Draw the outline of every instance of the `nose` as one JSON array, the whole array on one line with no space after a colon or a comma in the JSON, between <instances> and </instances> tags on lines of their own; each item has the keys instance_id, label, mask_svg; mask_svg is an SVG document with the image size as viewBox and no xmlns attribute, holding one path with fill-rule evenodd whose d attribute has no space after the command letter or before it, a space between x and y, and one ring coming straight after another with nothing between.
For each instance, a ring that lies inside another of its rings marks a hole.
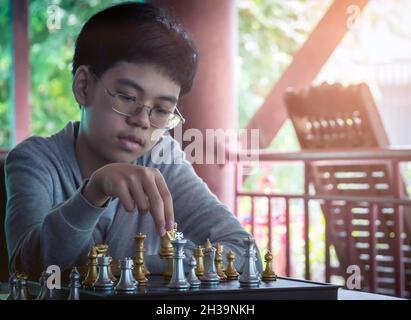
<instances>
[{"instance_id":1,"label":"nose","mask_svg":"<svg viewBox=\"0 0 411 320\"><path fill-rule=\"evenodd\" d=\"M150 111L150 107L144 106L143 107L130 117L126 117L126 120L129 125L137 126L145 129L149 128L150 124L149 115Z\"/></svg>"}]
</instances>

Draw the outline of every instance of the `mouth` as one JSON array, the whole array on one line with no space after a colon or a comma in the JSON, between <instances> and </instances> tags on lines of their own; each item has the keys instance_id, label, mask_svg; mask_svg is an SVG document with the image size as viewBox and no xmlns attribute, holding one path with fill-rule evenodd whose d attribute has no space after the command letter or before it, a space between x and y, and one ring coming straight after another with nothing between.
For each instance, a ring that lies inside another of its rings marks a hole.
<instances>
[{"instance_id":1,"label":"mouth","mask_svg":"<svg viewBox=\"0 0 411 320\"><path fill-rule=\"evenodd\" d=\"M138 149L140 149L144 147L144 140L141 138L137 136L133 135L123 135L125 136L120 136L118 137L120 141L120 142L125 149L132 151Z\"/></svg>"}]
</instances>

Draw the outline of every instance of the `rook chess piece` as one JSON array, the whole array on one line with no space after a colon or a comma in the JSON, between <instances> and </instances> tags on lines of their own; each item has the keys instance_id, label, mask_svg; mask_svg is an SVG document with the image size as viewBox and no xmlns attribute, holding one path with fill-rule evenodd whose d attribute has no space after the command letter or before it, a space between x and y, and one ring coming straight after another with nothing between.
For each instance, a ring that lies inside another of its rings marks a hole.
<instances>
[{"instance_id":1,"label":"rook chess piece","mask_svg":"<svg viewBox=\"0 0 411 320\"><path fill-rule=\"evenodd\" d=\"M39 293L37 297L36 296L36 300L54 300L54 289L51 289L48 287L47 280L51 275L51 273L46 271L43 271L39 280L39 281L41 288Z\"/></svg>"},{"instance_id":2,"label":"rook chess piece","mask_svg":"<svg viewBox=\"0 0 411 320\"><path fill-rule=\"evenodd\" d=\"M225 272L228 280L237 280L239 276L239 273L236 271L234 263L235 259L235 257L234 253L230 250L227 254L227 267Z\"/></svg>"},{"instance_id":3,"label":"rook chess piece","mask_svg":"<svg viewBox=\"0 0 411 320\"><path fill-rule=\"evenodd\" d=\"M276 281L277 277L277 276L273 270L272 265L273 256L272 255L270 251L268 251L265 256L266 267L262 274L262 280L266 282L275 281Z\"/></svg>"},{"instance_id":4,"label":"rook chess piece","mask_svg":"<svg viewBox=\"0 0 411 320\"><path fill-rule=\"evenodd\" d=\"M98 264L98 275L96 280L93 285L93 287L97 290L111 290L113 287L113 281L110 279L109 274L110 257L105 255L97 258Z\"/></svg>"},{"instance_id":5,"label":"rook chess piece","mask_svg":"<svg viewBox=\"0 0 411 320\"><path fill-rule=\"evenodd\" d=\"M204 259L203 251L201 246L198 246L194 248L193 253L195 257L197 266L196 267L195 272L198 277L203 276L204 274Z\"/></svg>"},{"instance_id":6,"label":"rook chess piece","mask_svg":"<svg viewBox=\"0 0 411 320\"><path fill-rule=\"evenodd\" d=\"M198 278L195 271L197 265L196 258L193 256L192 255L188 264L190 268L187 278L188 283L189 282L191 288L196 288L200 286L201 285L201 281Z\"/></svg>"},{"instance_id":7,"label":"rook chess piece","mask_svg":"<svg viewBox=\"0 0 411 320\"><path fill-rule=\"evenodd\" d=\"M245 253L245 260L243 270L241 275L239 279L241 287L254 287L259 286L260 281L257 270L256 265L256 259L255 240L250 238L244 238L244 243L246 248Z\"/></svg>"},{"instance_id":8,"label":"rook chess piece","mask_svg":"<svg viewBox=\"0 0 411 320\"><path fill-rule=\"evenodd\" d=\"M187 290L190 286L185 276L183 264L183 259L185 258L184 251L184 247L187 241L183 237L183 233L179 232L176 232L174 240L171 240L171 245L172 243L174 251L173 258L173 270L172 277L167 287L171 289L182 290Z\"/></svg>"},{"instance_id":9,"label":"rook chess piece","mask_svg":"<svg viewBox=\"0 0 411 320\"><path fill-rule=\"evenodd\" d=\"M216 272L214 260L215 260L215 253L216 249L213 247L207 246L203 249L204 257L204 275L200 278L201 282L205 284L206 285L218 285L220 281L220 279Z\"/></svg>"},{"instance_id":10,"label":"rook chess piece","mask_svg":"<svg viewBox=\"0 0 411 320\"><path fill-rule=\"evenodd\" d=\"M15 272L9 278L9 293L7 299L8 300L15 300L17 299L18 291L18 287L17 285L18 279Z\"/></svg>"},{"instance_id":11,"label":"rook chess piece","mask_svg":"<svg viewBox=\"0 0 411 320\"><path fill-rule=\"evenodd\" d=\"M69 276L70 281L69 286L70 290L68 298L68 300L80 300L80 296L79 289L81 286L80 274L75 266L73 268Z\"/></svg>"},{"instance_id":12,"label":"rook chess piece","mask_svg":"<svg viewBox=\"0 0 411 320\"><path fill-rule=\"evenodd\" d=\"M121 270L120 279L118 283L115 288L116 291L123 292L127 292L136 290L136 282L134 278L132 273L132 269L134 264L132 259L130 258L126 258L124 259L119 261L119 266Z\"/></svg>"}]
</instances>

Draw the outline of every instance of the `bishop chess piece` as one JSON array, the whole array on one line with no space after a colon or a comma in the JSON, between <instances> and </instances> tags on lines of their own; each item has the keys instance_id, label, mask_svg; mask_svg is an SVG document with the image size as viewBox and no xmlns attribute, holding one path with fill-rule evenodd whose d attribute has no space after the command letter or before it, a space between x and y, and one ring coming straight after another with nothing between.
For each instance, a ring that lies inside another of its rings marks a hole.
<instances>
[{"instance_id":1,"label":"bishop chess piece","mask_svg":"<svg viewBox=\"0 0 411 320\"><path fill-rule=\"evenodd\" d=\"M237 280L239 276L239 274L236 269L235 267L234 260L235 262L235 257L234 253L230 250L227 254L227 267L225 273L227 277L227 280Z\"/></svg>"},{"instance_id":2,"label":"bishop chess piece","mask_svg":"<svg viewBox=\"0 0 411 320\"><path fill-rule=\"evenodd\" d=\"M188 264L190 269L187 277L187 281L189 282L191 288L196 288L200 286L201 285L201 281L198 278L195 271L197 264L196 258L193 256L192 255Z\"/></svg>"},{"instance_id":3,"label":"bishop chess piece","mask_svg":"<svg viewBox=\"0 0 411 320\"><path fill-rule=\"evenodd\" d=\"M168 285L168 288L178 290L187 290L190 286L190 285L185 276L183 264L183 259L185 258L184 251L184 247L187 241L183 237L183 232L175 232L175 239L171 241L174 250L173 259L173 270L172 277Z\"/></svg>"},{"instance_id":4,"label":"bishop chess piece","mask_svg":"<svg viewBox=\"0 0 411 320\"><path fill-rule=\"evenodd\" d=\"M97 256L98 254L96 246L92 246L90 251L88 255L88 269L87 274L83 283L84 287L87 288L92 288L93 285L97 278L98 273L97 264Z\"/></svg>"},{"instance_id":5,"label":"bishop chess piece","mask_svg":"<svg viewBox=\"0 0 411 320\"><path fill-rule=\"evenodd\" d=\"M241 275L239 279L241 287L255 287L259 286L260 282L256 265L256 259L255 240L250 238L244 238L244 243L246 248L244 258L245 256L245 260L243 270Z\"/></svg>"},{"instance_id":6,"label":"bishop chess piece","mask_svg":"<svg viewBox=\"0 0 411 320\"><path fill-rule=\"evenodd\" d=\"M52 275L50 272L44 271L41 274L39 281L41 288L39 293L37 297L36 296L36 300L54 300L54 289L50 289L47 282L48 278Z\"/></svg>"},{"instance_id":7,"label":"bishop chess piece","mask_svg":"<svg viewBox=\"0 0 411 320\"><path fill-rule=\"evenodd\" d=\"M218 285L220 281L220 279L216 271L214 260L215 260L216 249L213 247L208 246L203 249L204 257L204 274L200 279L203 284L211 286L212 285Z\"/></svg>"},{"instance_id":8,"label":"bishop chess piece","mask_svg":"<svg viewBox=\"0 0 411 320\"><path fill-rule=\"evenodd\" d=\"M96 280L93 285L93 286L96 290L111 290L113 287L114 282L110 279L109 274L110 257L105 255L97 258L98 264L98 275Z\"/></svg>"},{"instance_id":9,"label":"bishop chess piece","mask_svg":"<svg viewBox=\"0 0 411 320\"><path fill-rule=\"evenodd\" d=\"M17 285L18 279L15 272L9 278L9 293L7 299L8 300L15 300L17 299L18 291L18 287Z\"/></svg>"},{"instance_id":10,"label":"bishop chess piece","mask_svg":"<svg viewBox=\"0 0 411 320\"><path fill-rule=\"evenodd\" d=\"M142 270L144 273L145 277L149 277L150 275L150 273L147 267L146 266L144 259L144 254L145 250L144 245L144 241L146 237L147 236L140 233L135 236L136 248L136 257L139 256L141 256L143 260Z\"/></svg>"},{"instance_id":11,"label":"bishop chess piece","mask_svg":"<svg viewBox=\"0 0 411 320\"><path fill-rule=\"evenodd\" d=\"M262 274L262 280L266 282L276 281L277 280L277 276L273 270L272 265L273 256L270 251L268 251L265 256L266 267Z\"/></svg>"},{"instance_id":12,"label":"bishop chess piece","mask_svg":"<svg viewBox=\"0 0 411 320\"><path fill-rule=\"evenodd\" d=\"M204 256L203 251L201 246L198 246L193 249L193 253L196 260L196 264L195 273L198 277L200 277L204 275Z\"/></svg>"},{"instance_id":13,"label":"bishop chess piece","mask_svg":"<svg viewBox=\"0 0 411 320\"><path fill-rule=\"evenodd\" d=\"M68 286L69 286L70 290L68 298L68 300L80 300L80 296L79 289L81 286L80 274L75 266L71 271L69 276L70 282Z\"/></svg>"},{"instance_id":14,"label":"bishop chess piece","mask_svg":"<svg viewBox=\"0 0 411 320\"><path fill-rule=\"evenodd\" d=\"M134 264L132 259L130 258L124 258L126 259L120 260L119 265L121 272L119 281L115 288L115 291L122 292L126 292L135 291L137 287L136 285L136 281L133 276L132 270Z\"/></svg>"},{"instance_id":15,"label":"bishop chess piece","mask_svg":"<svg viewBox=\"0 0 411 320\"><path fill-rule=\"evenodd\" d=\"M173 256L174 250L170 240L175 240L175 234L177 230L177 223L175 223L173 229L171 230L166 231L166 233L162 236L161 241L161 248L159 254L160 258L166 260L166 268L163 274L164 280L166 281L170 281L172 276L173 268Z\"/></svg>"},{"instance_id":16,"label":"bishop chess piece","mask_svg":"<svg viewBox=\"0 0 411 320\"><path fill-rule=\"evenodd\" d=\"M221 282L227 281L227 277L225 273L223 261L223 252L224 248L222 244L217 243L216 247L216 251L215 260L216 271L219 277Z\"/></svg>"},{"instance_id":17,"label":"bishop chess piece","mask_svg":"<svg viewBox=\"0 0 411 320\"><path fill-rule=\"evenodd\" d=\"M30 299L28 293L26 277L18 277L17 282L17 295L16 300L28 300Z\"/></svg>"}]
</instances>

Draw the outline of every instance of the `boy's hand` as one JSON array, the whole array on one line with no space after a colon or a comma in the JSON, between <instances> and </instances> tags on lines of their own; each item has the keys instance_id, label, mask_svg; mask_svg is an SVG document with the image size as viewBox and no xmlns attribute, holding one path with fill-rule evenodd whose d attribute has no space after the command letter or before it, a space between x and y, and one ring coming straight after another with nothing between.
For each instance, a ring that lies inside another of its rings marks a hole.
<instances>
[{"instance_id":1,"label":"boy's hand","mask_svg":"<svg viewBox=\"0 0 411 320\"><path fill-rule=\"evenodd\" d=\"M158 169L120 163L114 163L105 166L95 171L90 178L82 193L85 198L95 206L103 206L106 201L111 197L118 198L127 211L132 211L136 204L140 212L145 212L150 211L156 224L158 232L161 236L164 235L166 229L171 230L174 224L174 219L173 204L171 194L162 175Z\"/></svg>"}]
</instances>

